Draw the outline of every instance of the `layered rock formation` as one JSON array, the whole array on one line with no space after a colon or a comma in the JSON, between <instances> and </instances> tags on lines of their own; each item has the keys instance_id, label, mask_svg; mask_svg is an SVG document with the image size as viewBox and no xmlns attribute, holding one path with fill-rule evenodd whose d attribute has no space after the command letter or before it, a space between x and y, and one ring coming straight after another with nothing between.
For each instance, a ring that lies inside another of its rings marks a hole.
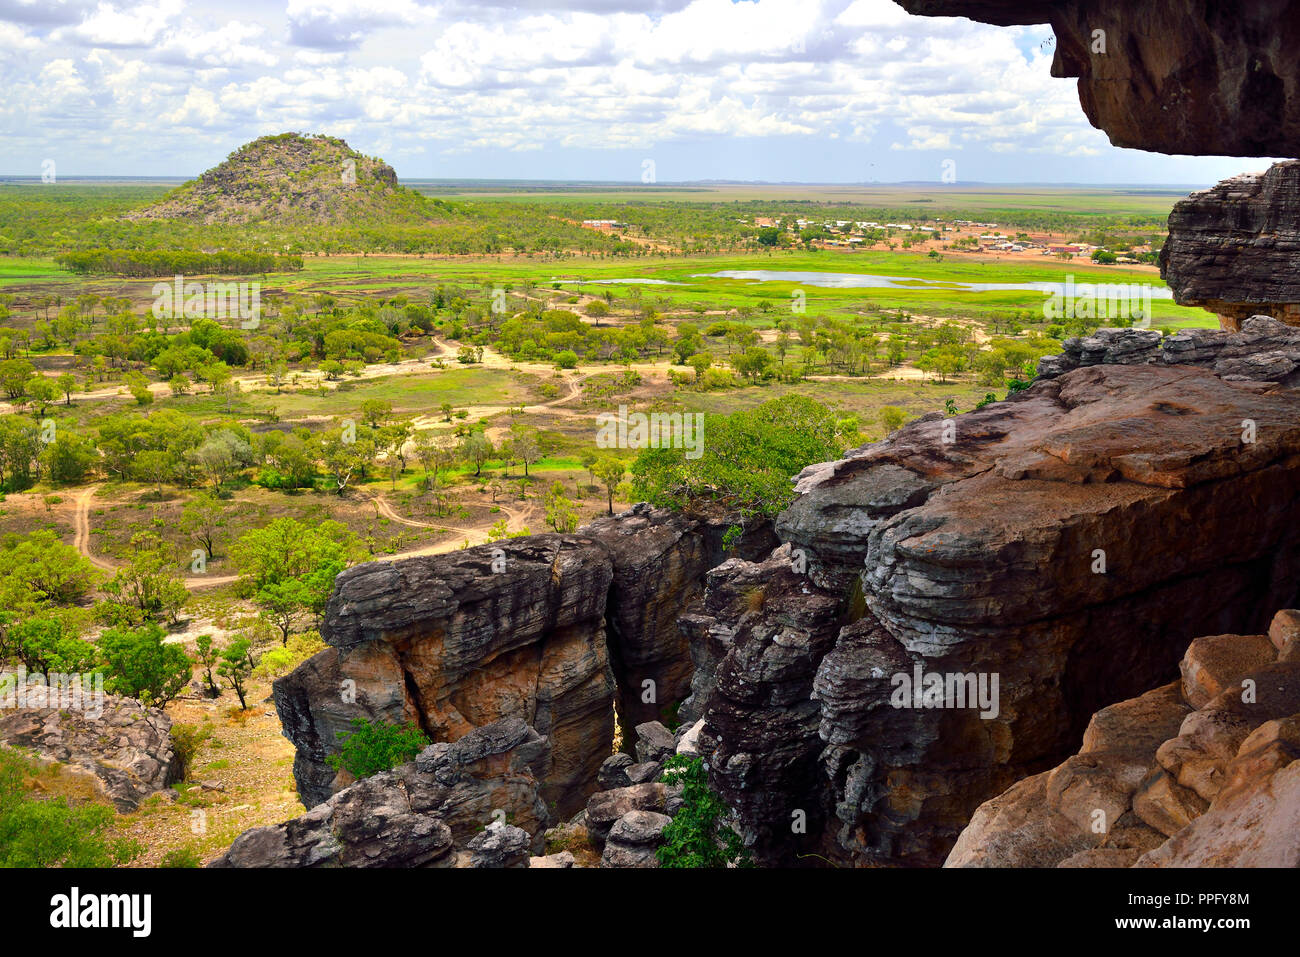
<instances>
[{"instance_id":1,"label":"layered rock formation","mask_svg":"<svg viewBox=\"0 0 1300 957\"><path fill-rule=\"evenodd\" d=\"M1300 43L1300 3L1295 0L1244 0L1229 4L1176 0L1028 0L896 0L906 11L927 16L960 16L1004 26L1050 23L1056 39L1052 76L1077 77L1080 102L1091 123L1108 134L1112 144L1167 153L1254 156L1292 156L1300 154L1300 64L1293 52Z\"/></svg>"},{"instance_id":2,"label":"layered rock formation","mask_svg":"<svg viewBox=\"0 0 1300 957\"><path fill-rule=\"evenodd\" d=\"M1300 688L1300 612L1286 611L1277 614L1267 635L1220 635L1198 638L1189 646L1181 664L1181 679L1100 711L1090 721L1079 753L1053 769L1025 779L979 808L946 861L948 866L1273 866L1300 867Z\"/></svg>"},{"instance_id":3,"label":"layered rock formation","mask_svg":"<svg viewBox=\"0 0 1300 957\"><path fill-rule=\"evenodd\" d=\"M563 817L581 808L597 785L597 772L612 750L615 700L631 741L630 726L664 713L688 695L691 674L685 642L674 621L680 608L702 591L704 573L722 560L727 516L681 515L640 506L613 520L600 520L571 536L545 535L503 541L450 554L359 566L341 574L326 612L322 635L331 647L275 683L275 698L286 735L296 744L295 775L303 802L312 807L349 782L325 763L354 718L417 722L434 741L454 740L471 729L509 716L523 719L551 741L553 765L542 775L544 799ZM743 536L741 554L769 550L773 543L769 525L759 525Z\"/></svg>"},{"instance_id":4,"label":"layered rock formation","mask_svg":"<svg viewBox=\"0 0 1300 957\"><path fill-rule=\"evenodd\" d=\"M132 699L104 696L101 708L24 708L0 710L0 742L33 752L43 760L60 762L94 777L99 790L122 812L134 811L147 796L165 789L182 777L183 766L173 747L170 732L172 720L160 710L146 708Z\"/></svg>"},{"instance_id":5,"label":"layered rock formation","mask_svg":"<svg viewBox=\"0 0 1300 957\"><path fill-rule=\"evenodd\" d=\"M664 707L682 702L689 694L693 671L687 642L676 622L684 606L702 594L704 574L731 555L752 559L767 554L777 543L769 522L751 522L731 552L723 552L723 537L732 520L726 514L702 513L683 518L640 504L622 515L597 519L579 531L596 539L608 552L614 571L607 604L611 662L618 681L618 709L625 739L632 740L634 726L661 718Z\"/></svg>"},{"instance_id":6,"label":"layered rock formation","mask_svg":"<svg viewBox=\"0 0 1300 957\"><path fill-rule=\"evenodd\" d=\"M591 539L541 535L435 556L357 566L340 575L326 612L322 636L332 645L273 686L285 734L296 744L295 775L305 805L315 806L349 781L328 767L325 756L338 750L338 737L357 718L416 723L435 741L448 741L503 718L520 718L551 740L553 765L541 772L544 798L566 815L582 805L613 739L613 682L605 646L604 606L613 571L604 551Z\"/></svg>"},{"instance_id":7,"label":"layered rock formation","mask_svg":"<svg viewBox=\"0 0 1300 957\"><path fill-rule=\"evenodd\" d=\"M453 743L431 744L412 762L352 784L302 815L282 824L252 829L239 836L227 852L210 865L214 867L494 867L527 866L528 851L540 855L548 812L537 786L550 761L548 741L516 717L474 729Z\"/></svg>"},{"instance_id":8,"label":"layered rock formation","mask_svg":"<svg viewBox=\"0 0 1300 957\"><path fill-rule=\"evenodd\" d=\"M1103 327L1087 338L1070 338L1063 343L1062 352L1039 360L1037 374L1039 378L1054 378L1067 371L1088 366L1109 364L1136 365L1197 366L1212 371L1222 379L1274 383L1292 388L1300 385L1300 331L1268 316L1253 316L1243 321L1238 332L1211 332L1201 329L1184 330L1166 337L1157 331Z\"/></svg>"},{"instance_id":9,"label":"layered rock formation","mask_svg":"<svg viewBox=\"0 0 1300 957\"><path fill-rule=\"evenodd\" d=\"M736 808L756 848L789 831L791 815L813 799L768 786L818 751L826 778L821 799L833 810L837 850L854 860L939 864L980 801L1071 751L1095 710L1167 682L1184 646L1197 633L1259 631L1267 609L1293 603L1300 577L1300 395L1272 383L1214 373L1236 348L1232 334L1192 331L1179 336L1176 352L1206 365L1120 362L1070 369L1004 401L947 422L933 415L839 461L812 467L798 480L799 498L777 521L778 534L807 559L803 602L778 601L769 614L723 595L744 595L760 576L792 599L785 554L761 575L742 563L723 565L709 576L716 613L683 623L697 638L717 646L699 660L719 660L701 737L714 784ZM899 693L903 678L942 675L947 692L934 706ZM1257 335L1292 333L1269 320L1254 320ZM815 681L804 699L797 692L815 665ZM809 713L817 718L816 739L807 734ZM790 711L765 711L764 697Z\"/></svg>"},{"instance_id":10,"label":"layered rock formation","mask_svg":"<svg viewBox=\"0 0 1300 957\"><path fill-rule=\"evenodd\" d=\"M1238 329L1242 319L1257 314L1269 315L1291 325L1300 325L1300 162L1294 161L1275 164L1262 174L1246 174L1225 180L1211 189L1194 193L1176 204L1169 217L1169 234L1160 254L1161 273L1180 304L1203 307L1219 314L1223 328Z\"/></svg>"},{"instance_id":11,"label":"layered rock formation","mask_svg":"<svg viewBox=\"0 0 1300 957\"><path fill-rule=\"evenodd\" d=\"M829 809L818 759L824 744L819 736L820 708L812 693L818 664L834 645L844 619L845 604L841 596L817 587L800 569L801 559L785 544L760 563L729 560L709 574L706 595L682 616L681 625L699 651L695 697L706 703L697 748L710 758L711 784L748 826L747 841L759 860L771 864L793 864L800 854L821 850L820 836Z\"/></svg>"}]
</instances>

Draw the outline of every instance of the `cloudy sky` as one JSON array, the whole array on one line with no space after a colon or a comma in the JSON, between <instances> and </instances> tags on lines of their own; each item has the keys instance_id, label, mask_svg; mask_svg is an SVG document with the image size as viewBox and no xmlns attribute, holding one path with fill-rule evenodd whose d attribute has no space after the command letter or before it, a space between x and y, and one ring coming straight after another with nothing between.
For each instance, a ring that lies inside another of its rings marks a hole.
<instances>
[{"instance_id":1,"label":"cloudy sky","mask_svg":"<svg viewBox=\"0 0 1300 957\"><path fill-rule=\"evenodd\" d=\"M640 180L650 159L658 182L715 179L817 182L939 180L947 160L959 181L1206 184L1268 163L1252 159L1168 157L1115 148L1083 118L1073 81L1050 78L1050 27L995 28L960 19L913 18L888 0L295 0L144 0L0 0L0 175L40 175L43 160L53 159L59 175L194 175L258 135L292 130L340 135L361 152L386 158L403 178L471 178Z\"/></svg>"}]
</instances>

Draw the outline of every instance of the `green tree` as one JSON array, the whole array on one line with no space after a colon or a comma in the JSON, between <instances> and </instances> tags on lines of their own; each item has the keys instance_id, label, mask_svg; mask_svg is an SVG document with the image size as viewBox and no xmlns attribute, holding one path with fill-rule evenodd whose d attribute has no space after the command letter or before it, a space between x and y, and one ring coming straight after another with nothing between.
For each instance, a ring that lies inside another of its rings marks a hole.
<instances>
[{"instance_id":1,"label":"green tree","mask_svg":"<svg viewBox=\"0 0 1300 957\"><path fill-rule=\"evenodd\" d=\"M56 440L48 445L41 457L51 482L62 485L81 484L98 463L98 453L89 440L66 429L58 429Z\"/></svg>"},{"instance_id":2,"label":"green tree","mask_svg":"<svg viewBox=\"0 0 1300 957\"><path fill-rule=\"evenodd\" d=\"M282 645L287 646L289 636L292 629L302 615L313 607L318 597L307 579L290 578L281 581L268 583L257 592L254 601L259 607L261 616L281 631Z\"/></svg>"},{"instance_id":3,"label":"green tree","mask_svg":"<svg viewBox=\"0 0 1300 957\"><path fill-rule=\"evenodd\" d=\"M613 516L612 505L614 495L626 472L626 466L620 461L611 458L603 460L596 464L594 472L596 476L604 486L607 494L607 513Z\"/></svg>"},{"instance_id":4,"label":"green tree","mask_svg":"<svg viewBox=\"0 0 1300 957\"><path fill-rule=\"evenodd\" d=\"M193 663L179 646L164 644L164 632L157 624L150 623L135 629L118 627L105 630L99 638L99 646L109 668L104 688L110 693L135 698L148 707L163 707L180 693L191 679Z\"/></svg>"},{"instance_id":5,"label":"green tree","mask_svg":"<svg viewBox=\"0 0 1300 957\"><path fill-rule=\"evenodd\" d=\"M97 574L92 564L74 548L63 543L54 531L38 530L21 537L10 532L0 542L0 608L12 611L28 611L42 604L68 605L81 600L96 582Z\"/></svg>"},{"instance_id":6,"label":"green tree","mask_svg":"<svg viewBox=\"0 0 1300 957\"><path fill-rule=\"evenodd\" d=\"M196 651L198 664L204 669L204 680L213 698L220 696L221 690L214 677L213 670L221 659L221 651L214 643L212 635L200 635L196 640Z\"/></svg>"},{"instance_id":7,"label":"green tree","mask_svg":"<svg viewBox=\"0 0 1300 957\"><path fill-rule=\"evenodd\" d=\"M573 502L564 494L564 486L557 481L552 484L545 497L545 510L546 522L558 533L568 533L573 531L578 527L579 517L573 506Z\"/></svg>"},{"instance_id":8,"label":"green tree","mask_svg":"<svg viewBox=\"0 0 1300 957\"><path fill-rule=\"evenodd\" d=\"M350 564L364 557L364 548L359 537L340 523L328 520L313 526L304 525L291 518L279 518L263 527L246 532L231 547L231 560L241 570L243 587L269 615L278 617L281 629L291 603L296 602L300 611L322 614L337 575Z\"/></svg>"},{"instance_id":9,"label":"green tree","mask_svg":"<svg viewBox=\"0 0 1300 957\"><path fill-rule=\"evenodd\" d=\"M392 403L384 400L376 399L364 400L361 407L361 418L373 429L379 428L392 413L393 409Z\"/></svg>"},{"instance_id":10,"label":"green tree","mask_svg":"<svg viewBox=\"0 0 1300 957\"><path fill-rule=\"evenodd\" d=\"M113 598L106 610L111 613L116 624L126 621L136 624L143 622L175 621L177 614L188 598L188 592L176 572L176 563L171 551L157 536L145 531L132 536L130 559L119 567L102 589Z\"/></svg>"},{"instance_id":11,"label":"green tree","mask_svg":"<svg viewBox=\"0 0 1300 957\"><path fill-rule=\"evenodd\" d=\"M49 405L56 402L61 393L57 384L50 378L38 375L33 377L29 382L27 390L36 408L36 415L44 416Z\"/></svg>"},{"instance_id":12,"label":"green tree","mask_svg":"<svg viewBox=\"0 0 1300 957\"><path fill-rule=\"evenodd\" d=\"M179 521L180 530L203 546L208 560L212 560L215 554L214 543L216 535L228 523L224 505L221 500L206 492L200 492L189 499L183 507Z\"/></svg>"},{"instance_id":13,"label":"green tree","mask_svg":"<svg viewBox=\"0 0 1300 957\"><path fill-rule=\"evenodd\" d=\"M522 425L511 426L512 437L510 441L511 450L514 458L523 465L525 479L529 473L529 467L542 459L541 447L534 432Z\"/></svg>"},{"instance_id":14,"label":"green tree","mask_svg":"<svg viewBox=\"0 0 1300 957\"><path fill-rule=\"evenodd\" d=\"M247 682L256 664L251 655L251 642L245 637L239 636L222 651L221 661L218 667L218 674L226 679L239 699L241 710L247 710L246 696L247 692Z\"/></svg>"},{"instance_id":15,"label":"green tree","mask_svg":"<svg viewBox=\"0 0 1300 957\"><path fill-rule=\"evenodd\" d=\"M696 497L707 497L747 511L774 516L794 499L790 477L811 464L838 458L858 435L844 431L844 423L827 407L804 396L788 395L730 415L706 415L694 449L665 447L641 450L631 467L633 495L657 505L680 508Z\"/></svg>"},{"instance_id":16,"label":"green tree","mask_svg":"<svg viewBox=\"0 0 1300 957\"><path fill-rule=\"evenodd\" d=\"M491 442L481 431L474 430L465 436L461 444L461 455L468 461L475 466L475 477L480 476L482 468L495 452Z\"/></svg>"},{"instance_id":17,"label":"green tree","mask_svg":"<svg viewBox=\"0 0 1300 957\"><path fill-rule=\"evenodd\" d=\"M903 409L896 406L888 405L882 407L878 412L878 419L885 429L887 434L891 434L901 428L907 417Z\"/></svg>"},{"instance_id":18,"label":"green tree","mask_svg":"<svg viewBox=\"0 0 1300 957\"><path fill-rule=\"evenodd\" d=\"M66 372L61 374L56 378L55 382L60 394L65 395L65 404L71 406L71 395L75 391L77 384L77 378L71 373Z\"/></svg>"}]
</instances>

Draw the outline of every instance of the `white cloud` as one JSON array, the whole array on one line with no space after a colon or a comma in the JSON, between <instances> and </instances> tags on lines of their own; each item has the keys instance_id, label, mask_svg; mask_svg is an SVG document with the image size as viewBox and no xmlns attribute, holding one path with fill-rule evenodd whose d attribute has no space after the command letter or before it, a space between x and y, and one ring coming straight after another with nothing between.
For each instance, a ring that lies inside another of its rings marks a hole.
<instances>
[{"instance_id":1,"label":"white cloud","mask_svg":"<svg viewBox=\"0 0 1300 957\"><path fill-rule=\"evenodd\" d=\"M90 45L130 47L151 46L168 27L168 22L182 11L182 0L158 0L158 3L138 5L133 10L110 2L100 2L92 13L77 25L56 31L57 36Z\"/></svg>"},{"instance_id":2,"label":"white cloud","mask_svg":"<svg viewBox=\"0 0 1300 957\"><path fill-rule=\"evenodd\" d=\"M889 0L577 0L562 10L544 0L291 0L267 8L261 0L228 0L230 7L177 0L50 0L47 33L18 26L39 16L29 0L0 0L0 76L8 94L0 109L12 149L33 148L50 129L83 142L89 156L100 158L123 130L151 129L151 150L195 157L196 143L211 144L204 167L255 135L289 129L353 134L369 149L384 141L411 155L435 152L668 149L673 143L716 146L728 139L801 142L810 159L833 147L850 156L859 171L875 156L962 150L964 167L980 154L1091 157L1112 149L1080 112L1074 83L1049 76L1049 57L1036 44L1041 28L994 28L958 18L915 18ZM122 139L122 156L138 144ZM157 116L175 127L158 130Z\"/></svg>"}]
</instances>

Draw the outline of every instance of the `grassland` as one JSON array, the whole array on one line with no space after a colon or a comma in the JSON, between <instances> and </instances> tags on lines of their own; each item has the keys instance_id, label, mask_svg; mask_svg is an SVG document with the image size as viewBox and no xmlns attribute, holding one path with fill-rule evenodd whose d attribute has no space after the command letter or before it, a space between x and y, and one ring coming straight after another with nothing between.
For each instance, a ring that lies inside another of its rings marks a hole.
<instances>
[{"instance_id":1,"label":"grassland","mask_svg":"<svg viewBox=\"0 0 1300 957\"><path fill-rule=\"evenodd\" d=\"M552 526L545 496L558 488L579 523L630 503L628 485L592 473L597 415L619 407L726 415L787 395L807 396L833 408L855 442L882 438L893 417L968 410L992 394L999 397L1066 333L1043 316L1044 293L1030 289L978 292L961 283L1135 283L1164 288L1153 268L1097 267L1087 262L886 250L758 250L745 220L776 209L799 215L973 216L1072 231L1145 232L1166 215L1177 194L1158 191L980 187L614 186L413 183L417 190L449 200L475 251L453 254L448 243L416 253L340 250L338 236L302 234L304 269L256 277L268 314L258 329L220 331L246 348L217 355L195 344L195 322L152 319L154 279L72 276L54 263L60 248L116 243L223 246L239 231L123 224L115 217L166 192L158 183L0 187L0 374L76 378L73 393L41 404L22 387L10 388L1 418L11 434L49 423L103 455L75 479L61 479L44 466L0 495L0 533L20 537L45 528L95 562L104 579L133 560L142 533L173 557L168 570L189 592L168 639L192 651L197 635L251 635L265 648L275 645L232 556L232 543L278 519L341 523L374 559L442 552ZM263 701L270 685L259 675L248 712L188 695L168 706L176 721L215 723L216 733L174 801L156 799L119 825L150 848L142 863L158 863L166 850L189 847L210 859L243 829L298 813L288 769L291 755ZM173 414L176 431L193 430L196 443L226 435L251 450L230 475L214 477L196 466L195 445L176 452L177 473L150 482L136 470L150 422ZM701 276L736 269L906 277L902 288L846 288ZM339 491L327 454L331 436L369 416L375 418L373 453ZM213 492L224 516L210 563L202 574L189 571L194 538L183 517L204 492ZM589 245L571 245L577 220L611 213L636 225L636 244L593 234ZM273 482L278 442L294 442L312 458L309 481L293 488ZM1154 299L1154 325L1164 329L1217 324L1209 313ZM330 353L330 335L359 329L381 343ZM157 359L167 349L198 351L201 357L173 375ZM199 840L187 828L192 809L209 810L213 829ZM447 457L431 470L417 450L432 435ZM963 352L965 364L948 371L925 360L942 351ZM713 368L694 371L673 353L682 341ZM999 348L1011 355L1006 368L981 369L975 360ZM760 374L743 371L741 360L758 350L770 363ZM125 451L104 437L125 420L131 424ZM635 450L600 450L600 459L630 466ZM50 333L50 322L65 314L75 320L68 338ZM248 232L259 244L285 238L268 225ZM525 350L502 332L511 324L530 331ZM480 436L491 451L477 462L467 449Z\"/></svg>"}]
</instances>

